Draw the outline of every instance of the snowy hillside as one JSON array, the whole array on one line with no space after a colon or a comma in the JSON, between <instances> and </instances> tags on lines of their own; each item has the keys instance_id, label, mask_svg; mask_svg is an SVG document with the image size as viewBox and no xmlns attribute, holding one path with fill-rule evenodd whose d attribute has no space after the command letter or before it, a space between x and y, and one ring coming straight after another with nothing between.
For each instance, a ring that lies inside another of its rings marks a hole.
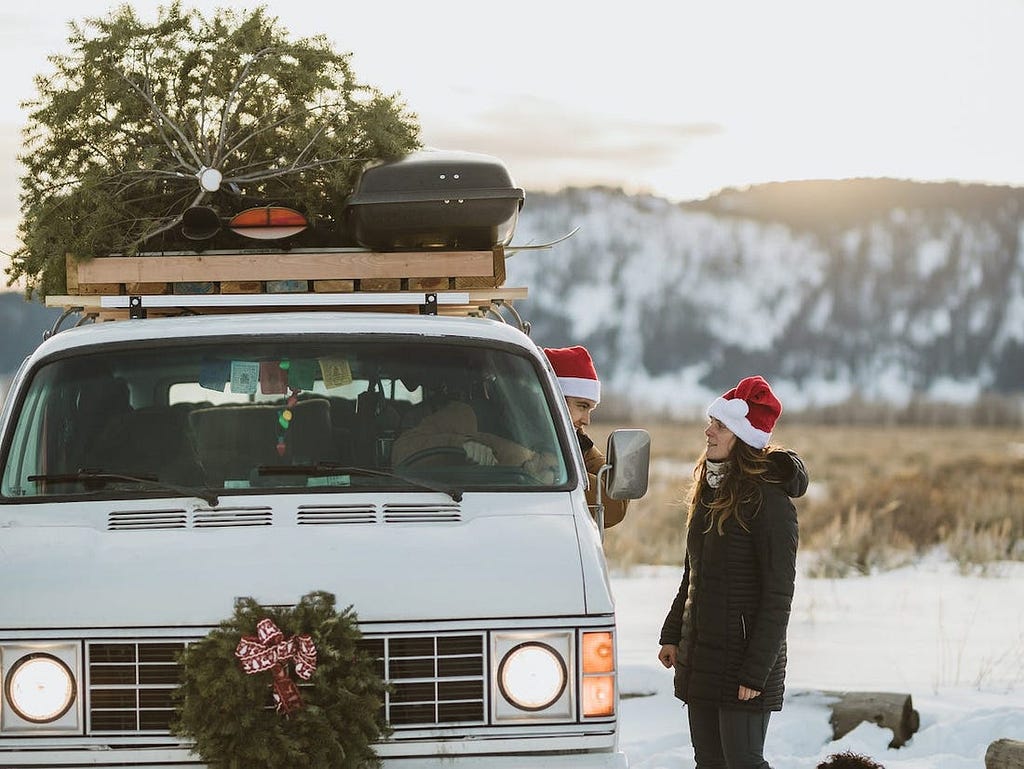
<instances>
[{"instance_id":1,"label":"snowy hillside","mask_svg":"<svg viewBox=\"0 0 1024 769\"><path fill-rule=\"evenodd\" d=\"M684 414L747 374L759 371L777 383L784 401L796 406L835 403L856 394L871 400L901 403L917 392L936 399L967 402L986 392L1020 393L1024 384L1024 190L872 180L774 185L787 194L768 196L763 188L725 194L701 203L678 205L653 197L631 196L606 188L572 189L556 194L528 194L513 243L547 243L579 226L579 233L549 250L515 252L507 259L508 285L529 285L530 298L520 304L538 342L551 347L582 342L592 349L609 388Z\"/></svg>"}]
</instances>

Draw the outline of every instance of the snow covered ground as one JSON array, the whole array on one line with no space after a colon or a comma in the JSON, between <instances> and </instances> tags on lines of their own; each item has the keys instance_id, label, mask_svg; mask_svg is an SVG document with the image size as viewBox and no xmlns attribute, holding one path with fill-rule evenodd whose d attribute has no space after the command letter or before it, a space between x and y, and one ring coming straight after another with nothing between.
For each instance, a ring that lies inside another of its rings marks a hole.
<instances>
[{"instance_id":1,"label":"snow covered ground","mask_svg":"<svg viewBox=\"0 0 1024 769\"><path fill-rule=\"evenodd\" d=\"M834 580L799 577L790 628L786 703L782 712L772 715L765 755L775 769L812 769L830 753L850 750L869 755L889 769L983 769L985 751L991 742L1002 737L1024 740L1024 562L995 564L985 576L962 576L954 565L938 554L902 569L868 576ZM621 747L629 756L631 769L692 769L694 765L683 705L672 697L672 674L656 662L660 624L675 594L681 573L677 568L642 568L612 577L617 606L622 694ZM920 717L920 729L902 749L888 749L892 731L866 722L838 741L831 741L830 713L821 690L871 691L910 694Z\"/></svg>"}]
</instances>

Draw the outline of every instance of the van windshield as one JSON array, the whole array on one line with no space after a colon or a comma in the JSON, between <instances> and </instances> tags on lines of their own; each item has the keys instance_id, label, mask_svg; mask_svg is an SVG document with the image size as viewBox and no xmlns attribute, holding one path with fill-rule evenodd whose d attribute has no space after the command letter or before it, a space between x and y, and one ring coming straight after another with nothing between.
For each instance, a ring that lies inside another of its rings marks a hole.
<instances>
[{"instance_id":1,"label":"van windshield","mask_svg":"<svg viewBox=\"0 0 1024 769\"><path fill-rule=\"evenodd\" d=\"M538 370L531 359L510 349L424 341L262 341L195 342L145 348L125 347L51 361L37 369L20 401L11 440L4 448L2 497L167 495L169 489L214 490L219 494L262 492L335 491L458 489L550 488L568 483L567 465Z\"/></svg>"}]
</instances>

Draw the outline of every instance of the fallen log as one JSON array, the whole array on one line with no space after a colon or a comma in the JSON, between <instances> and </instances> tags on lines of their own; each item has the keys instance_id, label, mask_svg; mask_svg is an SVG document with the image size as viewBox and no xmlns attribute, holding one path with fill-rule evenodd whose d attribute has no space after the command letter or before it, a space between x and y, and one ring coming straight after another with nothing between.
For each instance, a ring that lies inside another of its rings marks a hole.
<instances>
[{"instance_id":1,"label":"fallen log","mask_svg":"<svg viewBox=\"0 0 1024 769\"><path fill-rule=\"evenodd\" d=\"M835 700L829 704L831 711L830 723L833 730L833 739L839 739L864 722L870 722L891 730L894 738L889 743L889 748L898 748L905 744L919 728L920 722L919 714L913 707L910 694L878 692L845 692L829 691L824 693Z\"/></svg>"},{"instance_id":2,"label":"fallen log","mask_svg":"<svg viewBox=\"0 0 1024 769\"><path fill-rule=\"evenodd\" d=\"M1024 769L1024 741L1009 739L1000 739L990 743L985 756L985 769Z\"/></svg>"}]
</instances>

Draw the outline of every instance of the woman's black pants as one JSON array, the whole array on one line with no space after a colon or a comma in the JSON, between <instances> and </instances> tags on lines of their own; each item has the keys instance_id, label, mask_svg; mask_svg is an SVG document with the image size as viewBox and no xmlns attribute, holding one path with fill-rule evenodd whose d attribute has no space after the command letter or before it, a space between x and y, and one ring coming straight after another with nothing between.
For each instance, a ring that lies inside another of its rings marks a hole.
<instances>
[{"instance_id":1,"label":"woman's black pants","mask_svg":"<svg viewBox=\"0 0 1024 769\"><path fill-rule=\"evenodd\" d=\"M764 712L721 707L714 704L687 704L691 740L694 750L696 769L771 769L763 757L763 748L769 720L770 711Z\"/></svg>"}]
</instances>

